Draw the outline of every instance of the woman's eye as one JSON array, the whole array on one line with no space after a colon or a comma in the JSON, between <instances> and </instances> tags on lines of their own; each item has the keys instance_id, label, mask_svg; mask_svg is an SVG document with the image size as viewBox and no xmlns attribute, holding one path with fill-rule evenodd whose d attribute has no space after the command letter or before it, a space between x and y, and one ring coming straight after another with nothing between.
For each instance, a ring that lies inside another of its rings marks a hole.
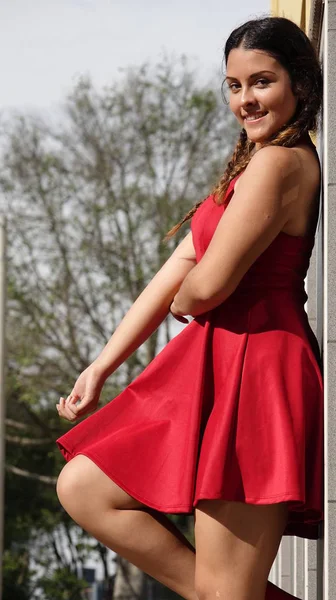
<instances>
[{"instance_id":1,"label":"woman's eye","mask_svg":"<svg viewBox=\"0 0 336 600\"><path fill-rule=\"evenodd\" d=\"M233 83L229 85L229 90L230 88L233 92L234 91L240 86L236 83Z\"/></svg>"},{"instance_id":2,"label":"woman's eye","mask_svg":"<svg viewBox=\"0 0 336 600\"><path fill-rule=\"evenodd\" d=\"M255 83L262 87L268 86L269 82L267 79L260 79L255 82ZM240 87L241 86L237 83L232 83L228 86L231 91L236 92Z\"/></svg>"},{"instance_id":3,"label":"woman's eye","mask_svg":"<svg viewBox=\"0 0 336 600\"><path fill-rule=\"evenodd\" d=\"M259 83L264 86L265 84L266 86L269 82L268 80L264 79L260 79L256 81L257 85Z\"/></svg>"}]
</instances>

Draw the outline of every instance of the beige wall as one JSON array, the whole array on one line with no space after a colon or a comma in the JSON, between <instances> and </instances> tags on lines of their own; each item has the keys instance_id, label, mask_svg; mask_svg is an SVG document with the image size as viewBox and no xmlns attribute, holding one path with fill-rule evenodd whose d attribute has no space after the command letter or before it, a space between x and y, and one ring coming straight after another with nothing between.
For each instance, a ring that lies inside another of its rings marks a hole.
<instances>
[{"instance_id":1,"label":"beige wall","mask_svg":"<svg viewBox=\"0 0 336 600\"><path fill-rule=\"evenodd\" d=\"M311 4L311 0L271 0L271 11L273 15L286 17L292 20L302 28L306 33L308 33Z\"/></svg>"}]
</instances>

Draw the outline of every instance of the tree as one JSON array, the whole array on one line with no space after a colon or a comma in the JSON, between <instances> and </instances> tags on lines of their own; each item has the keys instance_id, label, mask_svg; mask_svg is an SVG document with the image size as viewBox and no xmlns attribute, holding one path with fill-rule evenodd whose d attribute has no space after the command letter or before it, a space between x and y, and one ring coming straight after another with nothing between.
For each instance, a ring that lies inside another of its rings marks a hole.
<instances>
[{"instance_id":1,"label":"tree","mask_svg":"<svg viewBox=\"0 0 336 600\"><path fill-rule=\"evenodd\" d=\"M206 195L222 171L237 130L227 109L208 86L200 86L186 58L175 64L166 59L153 66L145 65L139 69L126 71L119 82L98 93L88 78L81 79L65 102L62 118L56 125L28 115L14 117L2 125L3 152L0 185L3 195L3 209L9 221L8 348L8 468L7 495L10 499L18 484L25 490L24 495L33 505L37 495L35 533L55 532L64 520L51 490L61 461L53 442L68 426L59 422L53 408L60 395L66 396L80 372L91 362L108 339L125 312L186 233L185 228L165 245L163 237L194 203ZM171 321L168 317L164 324L122 365L105 386L102 403L116 396L148 363L172 336ZM11 550L11 540L19 535L15 514L10 514L14 537L7 538L7 551ZM48 519L39 519L48 506L55 519L48 530ZM23 538L31 539L28 519ZM16 506L24 515L25 506Z\"/></svg>"}]
</instances>

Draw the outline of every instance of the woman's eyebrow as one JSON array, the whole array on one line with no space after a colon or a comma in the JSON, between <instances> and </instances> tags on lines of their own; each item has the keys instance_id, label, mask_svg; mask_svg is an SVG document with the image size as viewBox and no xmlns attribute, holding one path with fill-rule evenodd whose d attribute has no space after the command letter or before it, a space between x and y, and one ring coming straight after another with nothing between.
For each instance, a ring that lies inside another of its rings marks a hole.
<instances>
[{"instance_id":1,"label":"woman's eyebrow","mask_svg":"<svg viewBox=\"0 0 336 600\"><path fill-rule=\"evenodd\" d=\"M249 78L250 79L254 78L255 77L264 73L271 73L275 75L276 75L276 73L272 71L267 70L264 70L257 72L250 75ZM237 81L237 78L226 75L225 80L230 79L236 79Z\"/></svg>"}]
</instances>

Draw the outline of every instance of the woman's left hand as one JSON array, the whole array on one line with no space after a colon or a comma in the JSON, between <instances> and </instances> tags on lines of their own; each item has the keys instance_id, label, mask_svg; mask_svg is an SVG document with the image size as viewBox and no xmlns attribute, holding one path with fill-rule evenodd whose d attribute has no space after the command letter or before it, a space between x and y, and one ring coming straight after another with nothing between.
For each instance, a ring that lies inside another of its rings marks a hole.
<instances>
[{"instance_id":1,"label":"woman's left hand","mask_svg":"<svg viewBox=\"0 0 336 600\"><path fill-rule=\"evenodd\" d=\"M169 311L175 319L182 323L189 323L189 321L185 316L177 314L177 309L175 305L174 306L174 301L170 304Z\"/></svg>"}]
</instances>

